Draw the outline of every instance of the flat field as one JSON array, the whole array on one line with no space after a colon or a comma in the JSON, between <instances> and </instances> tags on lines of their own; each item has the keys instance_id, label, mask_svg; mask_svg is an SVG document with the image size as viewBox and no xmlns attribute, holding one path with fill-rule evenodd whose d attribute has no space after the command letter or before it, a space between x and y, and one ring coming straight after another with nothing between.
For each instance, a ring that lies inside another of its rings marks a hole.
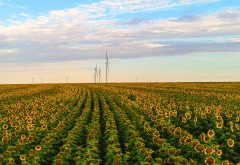
<instances>
[{"instance_id":1,"label":"flat field","mask_svg":"<svg viewBox=\"0 0 240 165\"><path fill-rule=\"evenodd\" d=\"M240 83L126 83L112 84L64 84L32 85L0 85L0 164L55 164L59 165L78 164L142 164L146 165L151 164L221 164L226 165L240 163Z\"/></svg>"}]
</instances>

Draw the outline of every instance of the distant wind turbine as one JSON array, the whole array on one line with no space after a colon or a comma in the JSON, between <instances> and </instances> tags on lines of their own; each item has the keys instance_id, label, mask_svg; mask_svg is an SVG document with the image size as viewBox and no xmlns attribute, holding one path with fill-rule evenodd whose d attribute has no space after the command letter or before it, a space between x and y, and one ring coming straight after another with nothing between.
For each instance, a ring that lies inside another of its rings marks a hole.
<instances>
[{"instance_id":1,"label":"distant wind turbine","mask_svg":"<svg viewBox=\"0 0 240 165\"><path fill-rule=\"evenodd\" d=\"M66 79L66 83L70 82L69 81L69 77L67 76L64 78Z\"/></svg>"},{"instance_id":2,"label":"distant wind turbine","mask_svg":"<svg viewBox=\"0 0 240 165\"><path fill-rule=\"evenodd\" d=\"M108 82L109 70L109 63L108 56L108 52L106 50L106 63L105 61L106 67L106 84Z\"/></svg>"},{"instance_id":3,"label":"distant wind turbine","mask_svg":"<svg viewBox=\"0 0 240 165\"><path fill-rule=\"evenodd\" d=\"M101 80L101 72L100 67L98 72L99 80L99 84Z\"/></svg>"},{"instance_id":4,"label":"distant wind turbine","mask_svg":"<svg viewBox=\"0 0 240 165\"><path fill-rule=\"evenodd\" d=\"M98 75L97 71L98 73L97 65L96 63L96 67L94 69L95 73L94 74L94 82L97 83L97 73Z\"/></svg>"}]
</instances>

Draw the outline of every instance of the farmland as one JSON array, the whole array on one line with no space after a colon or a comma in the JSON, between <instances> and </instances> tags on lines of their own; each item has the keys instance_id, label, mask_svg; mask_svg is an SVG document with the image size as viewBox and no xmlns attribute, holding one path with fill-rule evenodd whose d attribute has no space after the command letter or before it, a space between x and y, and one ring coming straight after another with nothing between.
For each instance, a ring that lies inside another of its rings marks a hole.
<instances>
[{"instance_id":1,"label":"farmland","mask_svg":"<svg viewBox=\"0 0 240 165\"><path fill-rule=\"evenodd\" d=\"M0 164L53 164L58 165L79 164L141 164L145 165L152 164L221 164L226 165L240 163L240 83L125 83L111 84L78 84L0 85Z\"/></svg>"}]
</instances>

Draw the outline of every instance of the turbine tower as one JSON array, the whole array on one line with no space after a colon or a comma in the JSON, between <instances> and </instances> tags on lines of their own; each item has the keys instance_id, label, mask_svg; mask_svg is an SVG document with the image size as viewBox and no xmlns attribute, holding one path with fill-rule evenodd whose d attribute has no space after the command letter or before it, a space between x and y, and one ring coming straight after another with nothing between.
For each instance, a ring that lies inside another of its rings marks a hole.
<instances>
[{"instance_id":1,"label":"turbine tower","mask_svg":"<svg viewBox=\"0 0 240 165\"><path fill-rule=\"evenodd\" d=\"M98 72L99 80L99 84L101 80L101 72L100 67Z\"/></svg>"},{"instance_id":2,"label":"turbine tower","mask_svg":"<svg viewBox=\"0 0 240 165\"><path fill-rule=\"evenodd\" d=\"M69 82L69 77L67 75L65 78L66 80L67 85Z\"/></svg>"},{"instance_id":3,"label":"turbine tower","mask_svg":"<svg viewBox=\"0 0 240 165\"><path fill-rule=\"evenodd\" d=\"M97 71L98 73L97 65L96 63L96 67L94 69L95 73L94 74L94 82L97 83L97 73L98 75Z\"/></svg>"},{"instance_id":4,"label":"turbine tower","mask_svg":"<svg viewBox=\"0 0 240 165\"><path fill-rule=\"evenodd\" d=\"M106 63L105 61L106 67L106 84L108 82L109 70L109 63L108 56L108 52L106 50Z\"/></svg>"}]
</instances>

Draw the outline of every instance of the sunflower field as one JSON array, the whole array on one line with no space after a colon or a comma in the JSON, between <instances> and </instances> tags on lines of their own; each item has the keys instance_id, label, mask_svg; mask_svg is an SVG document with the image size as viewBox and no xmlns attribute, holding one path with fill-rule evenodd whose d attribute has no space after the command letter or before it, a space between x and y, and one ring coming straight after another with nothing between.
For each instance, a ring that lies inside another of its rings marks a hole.
<instances>
[{"instance_id":1,"label":"sunflower field","mask_svg":"<svg viewBox=\"0 0 240 165\"><path fill-rule=\"evenodd\" d=\"M109 84L55 84L23 85L0 85L0 164L46 165L69 165L73 164L80 165L125 165L129 164L144 165L206 165L240 165L240 83L113 83Z\"/></svg>"}]
</instances>

